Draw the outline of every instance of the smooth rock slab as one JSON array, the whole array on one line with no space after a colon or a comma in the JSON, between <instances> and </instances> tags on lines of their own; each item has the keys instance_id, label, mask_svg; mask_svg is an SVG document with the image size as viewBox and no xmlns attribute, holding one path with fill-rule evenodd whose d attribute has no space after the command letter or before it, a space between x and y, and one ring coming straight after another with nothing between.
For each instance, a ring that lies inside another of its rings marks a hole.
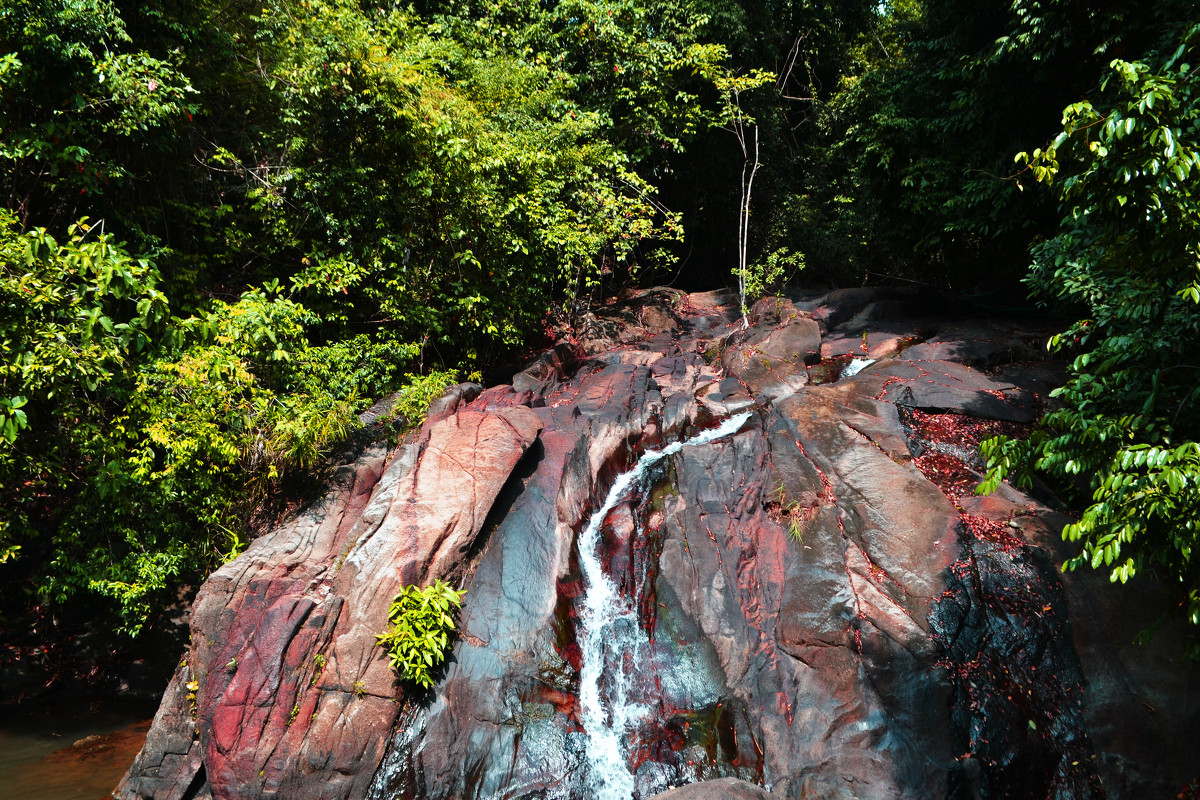
<instances>
[{"instance_id":1,"label":"smooth rock slab","mask_svg":"<svg viewBox=\"0 0 1200 800\"><path fill-rule=\"evenodd\" d=\"M255 541L242 556L215 572L200 590L192 616L192 646L177 674L145 746L116 793L118 797L166 797L197 780L214 797L348 798L364 796L399 710L396 681L373 637L386 626L388 605L402 585L446 576L474 541L496 496L543 425L532 410L516 406L491 413L465 411L431 422L418 442L402 448L384 472L383 454L373 450L341 473L333 491L296 520ZM192 741L182 759L182 741ZM202 758L192 756L198 743Z\"/></svg>"},{"instance_id":2,"label":"smooth rock slab","mask_svg":"<svg viewBox=\"0 0 1200 800\"><path fill-rule=\"evenodd\" d=\"M982 418L1028 423L1035 420L1035 406L1033 394L1011 382L995 380L980 372L950 361L916 361L901 359L884 361L870 366L849 380L878 382L880 389L876 397L898 405L936 412L958 412Z\"/></svg>"}]
</instances>

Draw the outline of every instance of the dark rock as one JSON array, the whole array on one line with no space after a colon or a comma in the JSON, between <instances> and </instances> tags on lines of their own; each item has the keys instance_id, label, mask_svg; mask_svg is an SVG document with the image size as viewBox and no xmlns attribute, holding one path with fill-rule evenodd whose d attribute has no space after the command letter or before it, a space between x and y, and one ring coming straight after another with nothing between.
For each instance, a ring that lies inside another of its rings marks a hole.
<instances>
[{"instance_id":1,"label":"dark rock","mask_svg":"<svg viewBox=\"0 0 1200 800\"><path fill-rule=\"evenodd\" d=\"M574 332L577 345L585 354L601 354L625 345L649 342L658 338L663 345L684 325L675 311L686 299L684 292L666 287L656 287L637 294L623 303L595 308L583 314Z\"/></svg>"},{"instance_id":2,"label":"dark rock","mask_svg":"<svg viewBox=\"0 0 1200 800\"><path fill-rule=\"evenodd\" d=\"M521 372L514 376L512 383L514 392L536 391L544 383L550 380L565 378L570 367L576 359L575 351L569 344L559 344L539 356Z\"/></svg>"},{"instance_id":3,"label":"dark rock","mask_svg":"<svg viewBox=\"0 0 1200 800\"><path fill-rule=\"evenodd\" d=\"M191 796L188 791L195 785L204 783L202 746L195 734L196 720L192 711L195 690L187 684L194 678L184 662L177 669L163 697L152 724L151 732L118 792L126 792L123 796L148 797L173 800Z\"/></svg>"},{"instance_id":4,"label":"dark rock","mask_svg":"<svg viewBox=\"0 0 1200 800\"><path fill-rule=\"evenodd\" d=\"M923 288L863 287L835 290L800 307L811 310L814 317L822 322L824 328L831 332L858 333L887 321L902 320L910 324L914 321L944 318L952 311L946 300L940 293Z\"/></svg>"},{"instance_id":5,"label":"dark rock","mask_svg":"<svg viewBox=\"0 0 1200 800\"><path fill-rule=\"evenodd\" d=\"M897 405L936 411L952 411L979 417L1025 423L1032 422L1036 419L1035 400L1031 393L1010 383L995 380L984 374L950 361L913 361L905 359L884 361L866 368L852 380L871 381L882 378L878 397Z\"/></svg>"},{"instance_id":6,"label":"dark rock","mask_svg":"<svg viewBox=\"0 0 1200 800\"><path fill-rule=\"evenodd\" d=\"M479 396L483 390L483 386L477 383L470 382L457 384L448 388L441 397L432 402L427 411L427 419L441 419L454 413L460 406L464 405Z\"/></svg>"},{"instance_id":7,"label":"dark rock","mask_svg":"<svg viewBox=\"0 0 1200 800\"><path fill-rule=\"evenodd\" d=\"M999 366L994 372L994 377L999 380L1010 383L1046 398L1052 390L1066 383L1068 377L1067 364L1062 361L1019 361Z\"/></svg>"},{"instance_id":8,"label":"dark rock","mask_svg":"<svg viewBox=\"0 0 1200 800\"><path fill-rule=\"evenodd\" d=\"M1046 342L1056 330L1038 322L988 319L951 323L940 328L936 335L905 350L902 357L915 361L952 361L984 371L1000 364L1047 360Z\"/></svg>"}]
</instances>

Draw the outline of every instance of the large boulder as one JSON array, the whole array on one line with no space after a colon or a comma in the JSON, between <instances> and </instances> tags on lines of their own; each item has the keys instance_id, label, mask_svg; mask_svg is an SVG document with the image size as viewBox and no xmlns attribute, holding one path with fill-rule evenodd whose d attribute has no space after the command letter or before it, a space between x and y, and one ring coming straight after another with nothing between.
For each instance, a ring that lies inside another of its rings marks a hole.
<instances>
[{"instance_id":1,"label":"large boulder","mask_svg":"<svg viewBox=\"0 0 1200 800\"><path fill-rule=\"evenodd\" d=\"M375 447L336 476L329 494L294 521L255 541L241 556L212 575L199 592L192 615L192 643L178 669L143 750L116 794L121 797L176 797L198 783L215 797L351 797L365 794L400 708L396 680L374 638L386 625L388 607L401 585L427 583L458 570L481 530L491 505L526 450L535 442L542 423L529 409L518 407L491 412L464 411L430 423L419 438L390 455Z\"/></svg>"},{"instance_id":2,"label":"large boulder","mask_svg":"<svg viewBox=\"0 0 1200 800\"><path fill-rule=\"evenodd\" d=\"M326 496L210 577L194 604L192 638L144 748L117 792L119 798L573 798L577 797L915 799L1169 797L1197 775L1193 743L1200 739L1196 669L1173 662L1182 632L1167 628L1150 650L1133 648L1129 640L1167 609L1151 585L1116 593L1093 573L1060 575L1062 513L1007 486L991 498L974 498L980 439L998 432L1018 433L1034 418L1060 365L1043 363L1025 321L951 319L944 304L912 291L858 290L756 304L745 327L736 298L727 292L690 295L662 288L601 309L504 387L457 386L414 437L391 451L376 444L336 473ZM453 651L427 694L397 683L374 639L399 588L442 578L467 588ZM602 637L590 637L584 558L596 558L616 588L610 603L627 611ZM644 468L622 494L606 497L644 453L685 439L690 444ZM605 508L595 553L580 553L580 535L599 508ZM604 714L587 713L583 676L594 671ZM726 436L694 438L736 412L749 416ZM877 358L855 376L838 379L853 355ZM621 718L615 738L603 739L596 727Z\"/></svg>"}]
</instances>

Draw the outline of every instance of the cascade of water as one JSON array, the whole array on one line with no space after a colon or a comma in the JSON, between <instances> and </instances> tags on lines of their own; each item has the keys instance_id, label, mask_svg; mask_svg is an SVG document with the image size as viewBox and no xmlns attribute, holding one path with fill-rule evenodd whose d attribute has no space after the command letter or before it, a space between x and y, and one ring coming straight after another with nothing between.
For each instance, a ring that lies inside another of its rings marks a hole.
<instances>
[{"instance_id":1,"label":"cascade of water","mask_svg":"<svg viewBox=\"0 0 1200 800\"><path fill-rule=\"evenodd\" d=\"M648 710L629 701L629 693L632 683L631 667L639 663L647 641L631 601L620 596L617 587L604 573L596 550L604 519L632 486L643 480L653 465L685 447L705 444L736 433L752 414L746 412L725 420L718 428L705 431L686 441L672 443L661 450L646 452L631 469L617 477L602 506L591 517L579 540L579 552L585 583L581 621L585 634L581 637L582 665L580 689L581 721L587 736L587 756L592 794L595 800L629 800L634 790L634 778L627 768L623 742L629 730ZM614 668L607 684L607 708L601 695L600 682L607 664Z\"/></svg>"},{"instance_id":2,"label":"cascade of water","mask_svg":"<svg viewBox=\"0 0 1200 800\"><path fill-rule=\"evenodd\" d=\"M867 367L875 363L875 359L864 357L855 357L844 367L840 375L841 378L848 378L857 374Z\"/></svg>"}]
</instances>

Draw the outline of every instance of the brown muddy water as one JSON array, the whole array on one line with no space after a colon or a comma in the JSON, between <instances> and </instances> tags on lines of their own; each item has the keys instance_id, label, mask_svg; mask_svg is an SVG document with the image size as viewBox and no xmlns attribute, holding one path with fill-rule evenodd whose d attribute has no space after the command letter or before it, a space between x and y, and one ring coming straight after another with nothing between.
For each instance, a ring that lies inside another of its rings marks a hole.
<instances>
[{"instance_id":1,"label":"brown muddy water","mask_svg":"<svg viewBox=\"0 0 1200 800\"><path fill-rule=\"evenodd\" d=\"M155 709L153 704L83 701L28 704L0 708L0 800L97 800L108 798L143 743Z\"/></svg>"}]
</instances>

